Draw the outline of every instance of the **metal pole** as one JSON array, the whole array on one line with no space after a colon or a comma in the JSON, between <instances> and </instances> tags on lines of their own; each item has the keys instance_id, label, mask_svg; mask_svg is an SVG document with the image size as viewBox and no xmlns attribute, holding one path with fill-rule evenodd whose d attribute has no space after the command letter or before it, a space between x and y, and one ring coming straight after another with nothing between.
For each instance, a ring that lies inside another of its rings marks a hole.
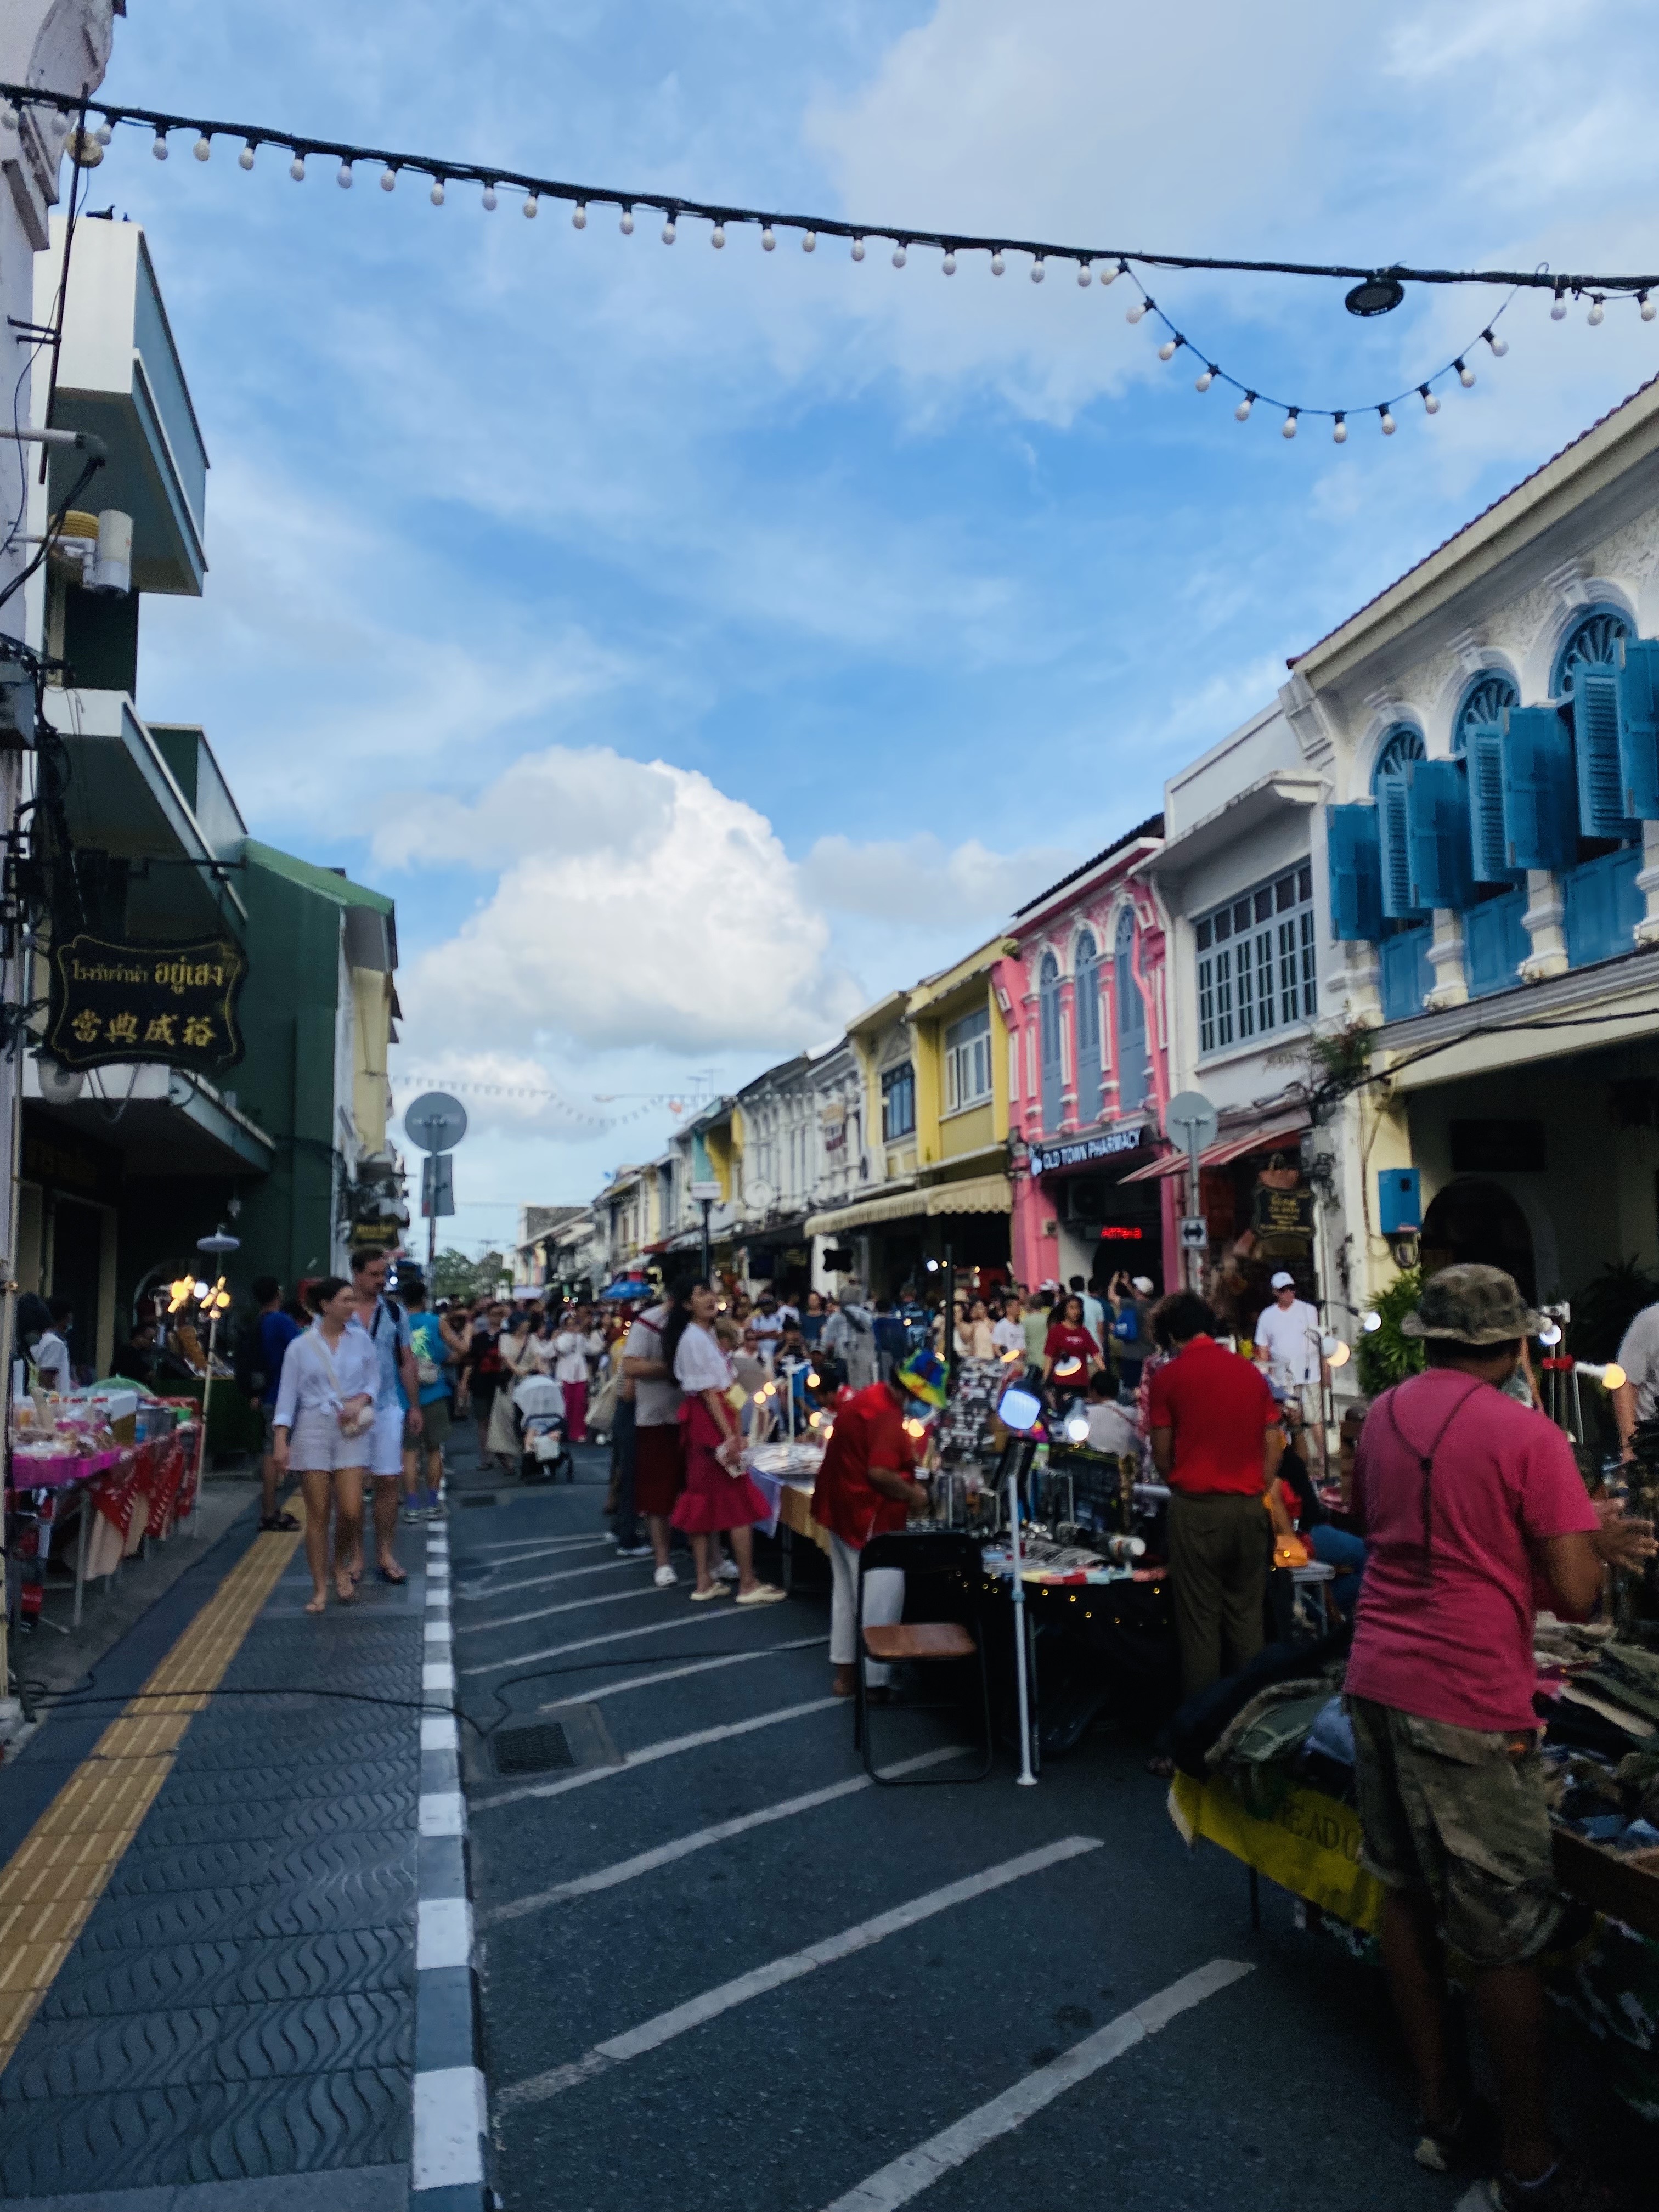
<instances>
[{"instance_id":1,"label":"metal pole","mask_svg":"<svg viewBox=\"0 0 1659 2212\"><path fill-rule=\"evenodd\" d=\"M699 1201L702 1212L701 1273L702 1279L706 1282L710 1279L711 1254L710 1224L713 1202L706 1198Z\"/></svg>"},{"instance_id":2,"label":"metal pole","mask_svg":"<svg viewBox=\"0 0 1659 2212\"><path fill-rule=\"evenodd\" d=\"M1027 1455L1024 1449L1016 1449L1008 1480L1011 1560L1012 1578L1012 1595L1015 1630L1018 1717L1021 1766L1019 1786L1034 1786L1037 1779L1031 1765L1026 1636L1019 1518L1019 1485Z\"/></svg>"},{"instance_id":3,"label":"metal pole","mask_svg":"<svg viewBox=\"0 0 1659 2212\"><path fill-rule=\"evenodd\" d=\"M1196 1132L1189 1124L1188 1151L1188 1217L1195 1218L1199 1213L1200 1179ZM1200 1255L1194 1250L1187 1250L1182 1253L1188 1289L1201 1291L1202 1285L1200 1271Z\"/></svg>"},{"instance_id":4,"label":"metal pole","mask_svg":"<svg viewBox=\"0 0 1659 2212\"><path fill-rule=\"evenodd\" d=\"M947 1240L943 1246L942 1270L944 1290L942 1311L941 1355L945 1372L945 1386L948 1394L954 1375L956 1356L954 1341L955 1331L954 1314L955 1297L952 1245Z\"/></svg>"},{"instance_id":5,"label":"metal pole","mask_svg":"<svg viewBox=\"0 0 1659 2212\"><path fill-rule=\"evenodd\" d=\"M213 1379L213 1365L220 1316L216 1303L210 1325L202 1404L201 1437L190 1522L190 1532L193 1539L197 1532L207 1453L209 1405Z\"/></svg>"}]
</instances>

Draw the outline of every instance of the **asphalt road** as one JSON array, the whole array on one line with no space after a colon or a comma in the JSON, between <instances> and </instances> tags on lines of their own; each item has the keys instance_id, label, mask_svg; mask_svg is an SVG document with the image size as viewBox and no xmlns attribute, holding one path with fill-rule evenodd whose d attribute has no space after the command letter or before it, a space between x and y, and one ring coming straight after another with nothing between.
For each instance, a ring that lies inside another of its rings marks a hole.
<instances>
[{"instance_id":1,"label":"asphalt road","mask_svg":"<svg viewBox=\"0 0 1659 2212\"><path fill-rule=\"evenodd\" d=\"M827 1589L765 1609L689 1604L689 1561L678 1591L655 1591L649 1562L617 1562L600 1516L601 1455L582 1452L574 1486L526 1492L502 1481L489 1509L461 1502L487 1480L461 1459L449 1518L460 1704L483 1723L569 1705L568 1747L611 1762L505 1778L473 1731L464 1730L497 2184L510 2212L884 2212L915 2202L926 2212L1181 2212L1316 2203L1323 2212L1451 2210L1471 2186L1422 2172L1411 2160L1413 2101L1377 1975L1293 1923L1291 1899L1265 1886L1262 1929L1251 1931L1245 1872L1214 1847L1183 1848L1138 1743L1098 1734L1024 1790L1005 1758L979 1785L879 1789L863 1784L847 1705L829 1701ZM950 1716L888 1712L878 1758L915 1760L966 1737Z\"/></svg>"}]
</instances>

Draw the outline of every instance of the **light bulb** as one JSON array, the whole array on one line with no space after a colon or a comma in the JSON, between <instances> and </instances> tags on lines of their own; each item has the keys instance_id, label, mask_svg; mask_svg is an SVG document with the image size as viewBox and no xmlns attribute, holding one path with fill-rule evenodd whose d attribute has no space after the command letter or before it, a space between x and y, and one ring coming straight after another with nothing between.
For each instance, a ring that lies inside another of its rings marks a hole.
<instances>
[{"instance_id":1,"label":"light bulb","mask_svg":"<svg viewBox=\"0 0 1659 2212\"><path fill-rule=\"evenodd\" d=\"M240 152L238 158L240 167L245 170L252 170L255 163L255 147L253 142L249 141Z\"/></svg>"},{"instance_id":2,"label":"light bulb","mask_svg":"<svg viewBox=\"0 0 1659 2212\"><path fill-rule=\"evenodd\" d=\"M1361 1331L1369 1334L1381 1329L1382 1323L1381 1314L1370 1309L1361 1313L1359 1317Z\"/></svg>"},{"instance_id":3,"label":"light bulb","mask_svg":"<svg viewBox=\"0 0 1659 2212\"><path fill-rule=\"evenodd\" d=\"M342 161L337 173L337 183L341 189L349 190L352 188L354 179L350 162Z\"/></svg>"},{"instance_id":4,"label":"light bulb","mask_svg":"<svg viewBox=\"0 0 1659 2212\"><path fill-rule=\"evenodd\" d=\"M718 250L723 248L726 243L726 235L723 225L716 222L712 230L710 239L711 246Z\"/></svg>"},{"instance_id":5,"label":"light bulb","mask_svg":"<svg viewBox=\"0 0 1659 2212\"><path fill-rule=\"evenodd\" d=\"M1173 357L1177 349L1177 342L1171 337L1163 342L1158 348L1158 356L1161 361L1167 362Z\"/></svg>"},{"instance_id":6,"label":"light bulb","mask_svg":"<svg viewBox=\"0 0 1659 2212\"><path fill-rule=\"evenodd\" d=\"M1335 443L1340 444L1346 442L1348 436L1348 429L1345 416L1339 413L1334 419L1333 429L1333 439Z\"/></svg>"},{"instance_id":7,"label":"light bulb","mask_svg":"<svg viewBox=\"0 0 1659 2212\"><path fill-rule=\"evenodd\" d=\"M158 130L153 142L152 151L154 157L158 161L165 161L168 158L169 149L165 134Z\"/></svg>"},{"instance_id":8,"label":"light bulb","mask_svg":"<svg viewBox=\"0 0 1659 2212\"><path fill-rule=\"evenodd\" d=\"M388 167L383 170L380 180L380 185L382 191L389 193L396 190L397 171L392 167Z\"/></svg>"},{"instance_id":9,"label":"light bulb","mask_svg":"<svg viewBox=\"0 0 1659 2212\"><path fill-rule=\"evenodd\" d=\"M945 255L941 264L943 272L947 276L955 275L957 264L954 252L947 251Z\"/></svg>"},{"instance_id":10,"label":"light bulb","mask_svg":"<svg viewBox=\"0 0 1659 2212\"><path fill-rule=\"evenodd\" d=\"M497 194L493 183L486 183L482 196L481 204L484 211L493 211L496 209L498 203Z\"/></svg>"},{"instance_id":11,"label":"light bulb","mask_svg":"<svg viewBox=\"0 0 1659 2212\"><path fill-rule=\"evenodd\" d=\"M817 243L816 233L810 230L804 233L802 238L802 251L810 253L815 251Z\"/></svg>"},{"instance_id":12,"label":"light bulb","mask_svg":"<svg viewBox=\"0 0 1659 2212\"><path fill-rule=\"evenodd\" d=\"M1652 321L1659 310L1644 290L1638 295L1641 319L1644 321Z\"/></svg>"},{"instance_id":13,"label":"light bulb","mask_svg":"<svg viewBox=\"0 0 1659 2212\"><path fill-rule=\"evenodd\" d=\"M1076 1443L1080 1443L1087 1441L1089 1431L1087 1414L1079 1411L1069 1415L1065 1424L1065 1433L1068 1440Z\"/></svg>"},{"instance_id":14,"label":"light bulb","mask_svg":"<svg viewBox=\"0 0 1659 2212\"><path fill-rule=\"evenodd\" d=\"M206 134L203 133L195 143L192 149L195 160L205 163L211 156L211 142Z\"/></svg>"},{"instance_id":15,"label":"light bulb","mask_svg":"<svg viewBox=\"0 0 1659 2212\"><path fill-rule=\"evenodd\" d=\"M671 245L675 242L678 229L672 214L665 222L660 234L662 242L665 245ZM624 216L624 228L631 228L631 216Z\"/></svg>"},{"instance_id":16,"label":"light bulb","mask_svg":"<svg viewBox=\"0 0 1659 2212\"><path fill-rule=\"evenodd\" d=\"M194 1282L192 1288L194 1297L199 1301L207 1297L212 1286L204 1280Z\"/></svg>"},{"instance_id":17,"label":"light bulb","mask_svg":"<svg viewBox=\"0 0 1659 2212\"><path fill-rule=\"evenodd\" d=\"M1327 1337L1323 1340L1326 1358L1332 1370L1339 1369L1347 1364L1351 1357L1351 1347L1344 1341Z\"/></svg>"},{"instance_id":18,"label":"light bulb","mask_svg":"<svg viewBox=\"0 0 1659 2212\"><path fill-rule=\"evenodd\" d=\"M1043 281L1045 274L1045 264L1042 256L1034 259L1030 272L1030 279L1035 283L1039 283Z\"/></svg>"},{"instance_id":19,"label":"light bulb","mask_svg":"<svg viewBox=\"0 0 1659 2212\"><path fill-rule=\"evenodd\" d=\"M105 118L96 126L92 135L98 143L106 147L112 142L113 128L108 119Z\"/></svg>"},{"instance_id":20,"label":"light bulb","mask_svg":"<svg viewBox=\"0 0 1659 2212\"><path fill-rule=\"evenodd\" d=\"M1298 416L1297 410L1291 410L1287 414L1281 428L1281 435L1287 440L1293 439L1297 434L1298 424Z\"/></svg>"},{"instance_id":21,"label":"light bulb","mask_svg":"<svg viewBox=\"0 0 1659 2212\"><path fill-rule=\"evenodd\" d=\"M430 203L435 207L444 205L446 196L444 183L441 178L434 178L430 189L429 195Z\"/></svg>"},{"instance_id":22,"label":"light bulb","mask_svg":"<svg viewBox=\"0 0 1659 2212\"><path fill-rule=\"evenodd\" d=\"M1488 330L1481 334L1495 357L1503 357L1509 350L1508 341Z\"/></svg>"},{"instance_id":23,"label":"light bulb","mask_svg":"<svg viewBox=\"0 0 1659 2212\"><path fill-rule=\"evenodd\" d=\"M1567 312L1567 305L1564 295L1558 292L1554 297L1550 311L1551 319L1559 322L1565 319Z\"/></svg>"},{"instance_id":24,"label":"light bulb","mask_svg":"<svg viewBox=\"0 0 1659 2212\"><path fill-rule=\"evenodd\" d=\"M862 238L854 238L851 248L851 258L856 262L861 262L866 257L866 246Z\"/></svg>"},{"instance_id":25,"label":"light bulb","mask_svg":"<svg viewBox=\"0 0 1659 2212\"><path fill-rule=\"evenodd\" d=\"M1623 1387L1629 1379L1626 1371L1615 1361L1606 1364L1601 1378L1604 1389L1610 1392Z\"/></svg>"},{"instance_id":26,"label":"light bulb","mask_svg":"<svg viewBox=\"0 0 1659 2212\"><path fill-rule=\"evenodd\" d=\"M297 183L304 181L306 174L306 166L304 155L297 153L290 162L289 173L292 179Z\"/></svg>"},{"instance_id":27,"label":"light bulb","mask_svg":"<svg viewBox=\"0 0 1659 2212\"><path fill-rule=\"evenodd\" d=\"M1002 252L1000 250L994 252L990 264L991 271L995 276L1000 276L1005 272L1006 264Z\"/></svg>"},{"instance_id":28,"label":"light bulb","mask_svg":"<svg viewBox=\"0 0 1659 2212\"><path fill-rule=\"evenodd\" d=\"M1077 280L1079 287L1085 288L1091 283L1093 272L1090 264L1085 262L1079 264Z\"/></svg>"},{"instance_id":29,"label":"light bulb","mask_svg":"<svg viewBox=\"0 0 1659 2212\"><path fill-rule=\"evenodd\" d=\"M1195 380L1194 390L1201 393L1207 392L1211 387L1214 380L1216 371L1213 365L1207 365Z\"/></svg>"},{"instance_id":30,"label":"light bulb","mask_svg":"<svg viewBox=\"0 0 1659 2212\"><path fill-rule=\"evenodd\" d=\"M892 264L896 268L902 268L906 265L907 255L905 246L902 242L896 245L891 256Z\"/></svg>"},{"instance_id":31,"label":"light bulb","mask_svg":"<svg viewBox=\"0 0 1659 2212\"><path fill-rule=\"evenodd\" d=\"M1598 295L1594 300L1587 315L1587 323L1592 326L1599 326L1605 320L1605 313L1601 297Z\"/></svg>"},{"instance_id":32,"label":"light bulb","mask_svg":"<svg viewBox=\"0 0 1659 2212\"><path fill-rule=\"evenodd\" d=\"M1250 416L1254 402L1254 395L1248 394L1239 401L1234 410L1236 419L1241 422L1247 421Z\"/></svg>"},{"instance_id":33,"label":"light bulb","mask_svg":"<svg viewBox=\"0 0 1659 2212\"><path fill-rule=\"evenodd\" d=\"M1465 362L1460 359L1454 364L1457 370L1461 384L1466 389L1472 388L1476 381L1475 373L1467 366Z\"/></svg>"},{"instance_id":34,"label":"light bulb","mask_svg":"<svg viewBox=\"0 0 1659 2212\"><path fill-rule=\"evenodd\" d=\"M1143 299L1134 302L1127 312L1125 319L1132 325L1138 324L1146 315L1149 303Z\"/></svg>"},{"instance_id":35,"label":"light bulb","mask_svg":"<svg viewBox=\"0 0 1659 2212\"><path fill-rule=\"evenodd\" d=\"M1558 1324L1551 1321L1538 1331L1538 1340L1543 1346L1553 1346L1561 1340L1562 1332Z\"/></svg>"},{"instance_id":36,"label":"light bulb","mask_svg":"<svg viewBox=\"0 0 1659 2212\"><path fill-rule=\"evenodd\" d=\"M538 198L534 193L527 195L522 204L522 214L527 219L535 219L538 213Z\"/></svg>"},{"instance_id":37,"label":"light bulb","mask_svg":"<svg viewBox=\"0 0 1659 2212\"><path fill-rule=\"evenodd\" d=\"M776 240L775 232L769 223L763 230L761 240L763 250L770 252L775 249Z\"/></svg>"},{"instance_id":38,"label":"light bulb","mask_svg":"<svg viewBox=\"0 0 1659 2212\"><path fill-rule=\"evenodd\" d=\"M1118 275L1124 272L1125 264L1103 264L1099 272L1099 281L1103 289L1116 281Z\"/></svg>"},{"instance_id":39,"label":"light bulb","mask_svg":"<svg viewBox=\"0 0 1659 2212\"><path fill-rule=\"evenodd\" d=\"M1437 397L1426 385L1419 387L1420 395L1423 398L1425 412L1431 416L1439 411L1440 402Z\"/></svg>"},{"instance_id":40,"label":"light bulb","mask_svg":"<svg viewBox=\"0 0 1659 2212\"><path fill-rule=\"evenodd\" d=\"M584 202L577 202L573 210L571 218L572 227L579 230L585 229L587 222L587 214L586 206Z\"/></svg>"},{"instance_id":41,"label":"light bulb","mask_svg":"<svg viewBox=\"0 0 1659 2212\"><path fill-rule=\"evenodd\" d=\"M635 227L635 220L632 207L623 207L619 221L619 228L624 235L632 235ZM672 216L669 219L669 226L672 230Z\"/></svg>"},{"instance_id":42,"label":"light bulb","mask_svg":"<svg viewBox=\"0 0 1659 2212\"><path fill-rule=\"evenodd\" d=\"M1380 411L1381 428L1384 435L1394 435L1397 428L1397 423L1389 409L1385 406Z\"/></svg>"}]
</instances>

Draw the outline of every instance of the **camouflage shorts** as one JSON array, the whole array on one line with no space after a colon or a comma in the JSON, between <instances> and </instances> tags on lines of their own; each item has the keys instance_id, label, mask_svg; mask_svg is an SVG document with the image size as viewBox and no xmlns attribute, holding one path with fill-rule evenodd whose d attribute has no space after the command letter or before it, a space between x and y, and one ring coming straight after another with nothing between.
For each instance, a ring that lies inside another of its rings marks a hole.
<instances>
[{"instance_id":1,"label":"camouflage shorts","mask_svg":"<svg viewBox=\"0 0 1659 2212\"><path fill-rule=\"evenodd\" d=\"M1536 1735L1473 1730L1419 1717L1355 1696L1346 1700L1355 1741L1358 1808L1363 1835L1362 1863L1385 1887L1430 1894L1447 1944L1477 1966L1510 1966L1531 1958L1545 1947L1563 1910L1553 1875L1552 1838Z\"/></svg>"}]
</instances>

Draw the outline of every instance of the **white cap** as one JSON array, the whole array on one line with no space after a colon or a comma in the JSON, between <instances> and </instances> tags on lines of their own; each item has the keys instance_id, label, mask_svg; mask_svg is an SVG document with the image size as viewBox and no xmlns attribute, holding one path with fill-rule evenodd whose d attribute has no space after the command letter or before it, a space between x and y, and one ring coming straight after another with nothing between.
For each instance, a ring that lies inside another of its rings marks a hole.
<instances>
[{"instance_id":1,"label":"white cap","mask_svg":"<svg viewBox=\"0 0 1659 2212\"><path fill-rule=\"evenodd\" d=\"M1145 1295L1150 1295L1154 1288L1152 1279L1143 1275L1139 1275L1131 1279L1133 1289Z\"/></svg>"},{"instance_id":2,"label":"white cap","mask_svg":"<svg viewBox=\"0 0 1659 2212\"><path fill-rule=\"evenodd\" d=\"M1270 1279L1270 1287L1275 1291L1285 1287L1294 1287L1294 1279L1291 1273L1283 1269L1274 1273Z\"/></svg>"}]
</instances>

